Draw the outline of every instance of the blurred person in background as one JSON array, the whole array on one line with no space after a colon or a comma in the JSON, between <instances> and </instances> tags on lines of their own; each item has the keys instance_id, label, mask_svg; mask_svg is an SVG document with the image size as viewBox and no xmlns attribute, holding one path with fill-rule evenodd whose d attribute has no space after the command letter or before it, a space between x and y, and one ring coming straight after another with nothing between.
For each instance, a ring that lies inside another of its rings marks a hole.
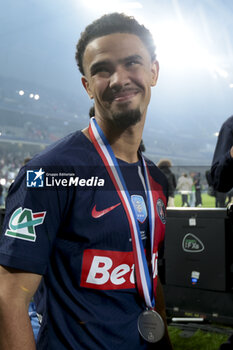
<instances>
[{"instance_id":1,"label":"blurred person in background","mask_svg":"<svg viewBox=\"0 0 233 350\"><path fill-rule=\"evenodd\" d=\"M174 207L175 205L174 200L176 187L177 185L176 178L172 171L171 170L172 164L170 160L168 159L161 159L157 164L158 168L164 173L167 178L168 182L168 189L169 193L168 202L168 207Z\"/></svg>"},{"instance_id":2,"label":"blurred person in background","mask_svg":"<svg viewBox=\"0 0 233 350\"><path fill-rule=\"evenodd\" d=\"M231 190L227 192L227 206L229 203L233 203L233 189L231 189Z\"/></svg>"},{"instance_id":3,"label":"blurred person in background","mask_svg":"<svg viewBox=\"0 0 233 350\"><path fill-rule=\"evenodd\" d=\"M202 191L201 180L201 176L200 172L196 173L195 172L194 178L195 194L195 200L196 198L195 205L197 207L201 207L202 205L202 197L201 195Z\"/></svg>"},{"instance_id":4,"label":"blurred person in background","mask_svg":"<svg viewBox=\"0 0 233 350\"><path fill-rule=\"evenodd\" d=\"M226 207L226 203L227 195L226 193L220 192L215 190L215 207L218 208L222 208Z\"/></svg>"},{"instance_id":5,"label":"blurred person in background","mask_svg":"<svg viewBox=\"0 0 233 350\"><path fill-rule=\"evenodd\" d=\"M189 206L191 207L195 207L196 197L196 193L195 182L194 177L195 179L195 173L193 172L190 173L190 179L192 180L191 193L190 191Z\"/></svg>"},{"instance_id":6,"label":"blurred person in background","mask_svg":"<svg viewBox=\"0 0 233 350\"><path fill-rule=\"evenodd\" d=\"M219 133L217 142L213 157L211 168L209 175L209 181L212 185L216 191L222 192L226 192L230 191L233 187L233 116L229 117L223 124L221 128Z\"/></svg>"},{"instance_id":7,"label":"blurred person in background","mask_svg":"<svg viewBox=\"0 0 233 350\"><path fill-rule=\"evenodd\" d=\"M211 168L208 174L208 183L212 185L215 191L216 207L225 207L226 205L227 194L233 187L233 116L230 116L222 125L218 137L213 157Z\"/></svg>"},{"instance_id":8,"label":"blurred person in background","mask_svg":"<svg viewBox=\"0 0 233 350\"><path fill-rule=\"evenodd\" d=\"M208 174L208 183L213 186L213 187L216 192L216 207L222 207L226 205L225 203L227 194L221 192L227 192L232 190L233 186L233 115L224 122L220 130L216 146L213 157L211 168ZM222 344L219 350L227 350L233 349L233 336L231 336L226 343Z\"/></svg>"},{"instance_id":9,"label":"blurred person in background","mask_svg":"<svg viewBox=\"0 0 233 350\"><path fill-rule=\"evenodd\" d=\"M208 185L208 192L207 192L209 196L215 197L215 207L217 208L221 208L226 206L226 202L227 194L222 192L220 192L214 189L214 188L211 181L210 170L207 170L205 174Z\"/></svg>"},{"instance_id":10,"label":"blurred person in background","mask_svg":"<svg viewBox=\"0 0 233 350\"><path fill-rule=\"evenodd\" d=\"M0 206L3 206L4 204L4 188L2 184L2 180L0 177Z\"/></svg>"},{"instance_id":11,"label":"blurred person in background","mask_svg":"<svg viewBox=\"0 0 233 350\"><path fill-rule=\"evenodd\" d=\"M193 180L189 177L187 173L183 173L178 179L176 189L181 193L182 207L188 207L190 206L188 196L191 193L193 184Z\"/></svg>"}]
</instances>

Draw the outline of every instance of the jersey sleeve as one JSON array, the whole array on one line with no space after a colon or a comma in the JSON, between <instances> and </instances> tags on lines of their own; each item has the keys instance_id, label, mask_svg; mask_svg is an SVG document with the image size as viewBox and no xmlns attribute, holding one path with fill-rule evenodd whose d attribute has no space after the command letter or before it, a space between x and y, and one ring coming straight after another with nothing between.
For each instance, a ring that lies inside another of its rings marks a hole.
<instances>
[{"instance_id":1,"label":"jersey sleeve","mask_svg":"<svg viewBox=\"0 0 233 350\"><path fill-rule=\"evenodd\" d=\"M210 181L215 189L216 190L222 192L226 192L230 190L233 186L233 160L230 155L230 150L233 145L233 116L227 120L229 121L224 123L220 131L213 158L210 175Z\"/></svg>"},{"instance_id":2,"label":"jersey sleeve","mask_svg":"<svg viewBox=\"0 0 233 350\"><path fill-rule=\"evenodd\" d=\"M20 171L15 181L10 187L6 202L6 207L5 216L0 237L0 263L1 265L18 269L38 274L44 274L46 270L50 254L53 247L53 243L59 230L62 221L63 209L65 204L65 192L56 189L38 188L28 188L26 185L26 170L24 166Z\"/></svg>"}]
</instances>

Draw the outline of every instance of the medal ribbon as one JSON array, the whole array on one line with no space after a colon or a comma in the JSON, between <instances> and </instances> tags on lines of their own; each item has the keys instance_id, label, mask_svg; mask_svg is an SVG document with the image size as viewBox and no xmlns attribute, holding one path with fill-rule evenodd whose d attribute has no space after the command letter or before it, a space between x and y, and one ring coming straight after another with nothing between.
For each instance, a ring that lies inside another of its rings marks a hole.
<instances>
[{"instance_id":1,"label":"medal ribbon","mask_svg":"<svg viewBox=\"0 0 233 350\"><path fill-rule=\"evenodd\" d=\"M151 277L149 270L143 245L139 226L131 199L119 166L116 158L109 143L102 130L97 123L94 117L91 117L89 125L89 133L92 141L105 166L120 198L127 216L131 234L135 264L136 280L139 293L144 300L147 307L152 308L155 306L155 301L153 287L153 270ZM142 155L143 169L144 173L148 206L149 226L150 230L151 248L151 260L153 255L154 242L155 222L154 207L152 194L150 186L148 171L146 163Z\"/></svg>"}]
</instances>

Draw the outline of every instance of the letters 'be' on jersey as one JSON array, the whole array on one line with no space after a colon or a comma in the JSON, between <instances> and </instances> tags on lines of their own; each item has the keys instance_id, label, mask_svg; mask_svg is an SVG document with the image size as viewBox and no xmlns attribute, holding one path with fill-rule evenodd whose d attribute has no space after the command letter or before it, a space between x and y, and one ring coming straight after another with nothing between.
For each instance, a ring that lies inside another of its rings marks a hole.
<instances>
[{"instance_id":1,"label":"letters 'be' on jersey","mask_svg":"<svg viewBox=\"0 0 233 350\"><path fill-rule=\"evenodd\" d=\"M35 296L38 311L43 317L37 345L37 349L90 349L94 350L115 349L148 349L148 344L141 338L137 329L137 320L139 315L145 308L144 302L140 298L135 285L134 260L129 225L123 206L101 159L90 141L79 131L66 137L36 157L21 170L9 192L6 213L0 241L0 264L45 276ZM150 184L152 189L156 220L155 250L152 259L153 277L156 282L156 265L158 249L164 238L165 210L167 189L166 178L153 163L147 161L150 175ZM143 242L145 249L148 242L148 214L142 176L139 172L137 177L131 166L120 162L123 174L128 180L126 181L139 224Z\"/></svg>"}]
</instances>

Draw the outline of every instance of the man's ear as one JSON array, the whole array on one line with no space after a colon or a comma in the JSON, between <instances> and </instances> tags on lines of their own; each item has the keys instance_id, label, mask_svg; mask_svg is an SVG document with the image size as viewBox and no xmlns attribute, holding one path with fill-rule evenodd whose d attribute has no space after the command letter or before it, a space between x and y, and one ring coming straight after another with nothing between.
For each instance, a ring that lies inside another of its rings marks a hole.
<instances>
[{"instance_id":1,"label":"man's ear","mask_svg":"<svg viewBox=\"0 0 233 350\"><path fill-rule=\"evenodd\" d=\"M93 95L89 87L89 83L86 77L84 76L82 76L81 80L84 87L88 94L91 100L92 98L93 100Z\"/></svg>"},{"instance_id":2,"label":"man's ear","mask_svg":"<svg viewBox=\"0 0 233 350\"><path fill-rule=\"evenodd\" d=\"M156 59L152 64L152 68L151 69L152 75L151 86L155 86L156 85L159 73L159 63Z\"/></svg>"}]
</instances>

